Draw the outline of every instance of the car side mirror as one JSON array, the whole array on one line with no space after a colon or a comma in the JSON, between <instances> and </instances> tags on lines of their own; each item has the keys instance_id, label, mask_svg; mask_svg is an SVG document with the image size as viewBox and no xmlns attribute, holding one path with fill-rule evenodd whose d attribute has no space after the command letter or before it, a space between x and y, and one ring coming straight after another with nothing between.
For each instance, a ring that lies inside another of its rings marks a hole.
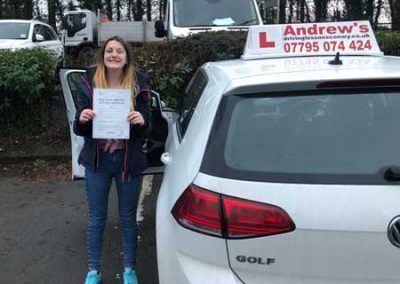
<instances>
[{"instance_id":1,"label":"car side mirror","mask_svg":"<svg viewBox=\"0 0 400 284\"><path fill-rule=\"evenodd\" d=\"M157 20L155 23L154 27L155 29L155 37L161 38L166 36L167 34L166 30L165 29L164 22L160 20Z\"/></svg>"},{"instance_id":2,"label":"car side mirror","mask_svg":"<svg viewBox=\"0 0 400 284\"><path fill-rule=\"evenodd\" d=\"M41 42L45 40L44 36L40 34L36 33L38 34L35 34L34 39L34 41Z\"/></svg>"}]
</instances>

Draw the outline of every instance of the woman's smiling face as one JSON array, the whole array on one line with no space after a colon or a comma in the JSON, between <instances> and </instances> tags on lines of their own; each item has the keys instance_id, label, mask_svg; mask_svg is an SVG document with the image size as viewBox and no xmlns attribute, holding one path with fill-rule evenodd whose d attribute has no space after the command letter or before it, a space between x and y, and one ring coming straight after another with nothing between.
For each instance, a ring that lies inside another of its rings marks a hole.
<instances>
[{"instance_id":1,"label":"woman's smiling face","mask_svg":"<svg viewBox=\"0 0 400 284\"><path fill-rule=\"evenodd\" d=\"M112 70L122 70L122 69L127 62L127 54L123 46L120 42L114 40L110 40L107 44L105 48L104 57L104 63L107 69Z\"/></svg>"}]
</instances>

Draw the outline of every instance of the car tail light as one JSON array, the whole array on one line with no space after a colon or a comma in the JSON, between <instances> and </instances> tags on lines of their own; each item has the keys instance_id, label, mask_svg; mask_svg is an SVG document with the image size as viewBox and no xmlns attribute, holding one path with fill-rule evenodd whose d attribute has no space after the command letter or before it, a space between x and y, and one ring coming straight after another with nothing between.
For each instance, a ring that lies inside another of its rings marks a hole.
<instances>
[{"instance_id":1,"label":"car tail light","mask_svg":"<svg viewBox=\"0 0 400 284\"><path fill-rule=\"evenodd\" d=\"M229 238L240 238L264 236L279 234L289 232L295 230L295 225L287 213L282 209L276 206L230 197L223 197L224 211L225 211L227 236Z\"/></svg>"},{"instance_id":2,"label":"car tail light","mask_svg":"<svg viewBox=\"0 0 400 284\"><path fill-rule=\"evenodd\" d=\"M172 210L172 214L180 225L189 229L214 236L222 237L221 216L220 198L218 194L205 190L191 184L180 197Z\"/></svg>"},{"instance_id":3,"label":"car tail light","mask_svg":"<svg viewBox=\"0 0 400 284\"><path fill-rule=\"evenodd\" d=\"M176 203L172 211L172 215L180 225L191 230L209 235L231 239L248 238L279 234L289 232L295 230L295 225L287 213L282 209L276 206L260 203L238 198L231 197L215 193L201 188L194 185L190 185L181 196Z\"/></svg>"}]
</instances>

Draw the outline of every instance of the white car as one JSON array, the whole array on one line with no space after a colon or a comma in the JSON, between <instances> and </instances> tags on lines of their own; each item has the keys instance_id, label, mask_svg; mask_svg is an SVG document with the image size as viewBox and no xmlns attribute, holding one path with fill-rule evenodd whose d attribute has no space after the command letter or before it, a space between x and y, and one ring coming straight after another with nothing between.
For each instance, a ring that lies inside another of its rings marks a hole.
<instances>
[{"instance_id":1,"label":"white car","mask_svg":"<svg viewBox=\"0 0 400 284\"><path fill-rule=\"evenodd\" d=\"M161 159L164 164L164 175L157 202L156 215L157 260L160 284L246 283L255 284L333 283L337 284L400 283L400 140L400 57L382 56L368 22L353 22L264 26L250 28L243 59L207 63L197 71L186 89L186 95L177 113L156 109L162 105L156 95L153 112L155 120L168 122L168 135ZM72 78L80 71L62 71L62 82ZM163 139L154 139L152 134L150 145L161 145ZM165 133L166 123L159 128L155 122L153 128ZM148 147L150 153L157 147ZM64 85L65 93L70 90Z\"/></svg>"},{"instance_id":2,"label":"white car","mask_svg":"<svg viewBox=\"0 0 400 284\"><path fill-rule=\"evenodd\" d=\"M56 54L59 60L63 59L64 52L63 46L56 33L52 27L40 21L34 20L0 20L0 50L10 50L14 51L18 49L38 47L44 48L53 52Z\"/></svg>"}]
</instances>

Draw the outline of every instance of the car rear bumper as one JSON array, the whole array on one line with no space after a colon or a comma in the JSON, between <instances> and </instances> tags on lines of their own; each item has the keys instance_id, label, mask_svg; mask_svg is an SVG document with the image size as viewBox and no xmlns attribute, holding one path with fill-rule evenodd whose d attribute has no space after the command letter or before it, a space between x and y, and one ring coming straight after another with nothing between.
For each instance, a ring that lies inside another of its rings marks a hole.
<instances>
[{"instance_id":1,"label":"car rear bumper","mask_svg":"<svg viewBox=\"0 0 400 284\"><path fill-rule=\"evenodd\" d=\"M157 243L157 255L159 282L161 284L190 284L219 283L230 284L243 283L232 271L229 264L226 247L226 240L201 234L191 231L180 226L171 215L167 217L163 223L157 225L156 233Z\"/></svg>"}]
</instances>

